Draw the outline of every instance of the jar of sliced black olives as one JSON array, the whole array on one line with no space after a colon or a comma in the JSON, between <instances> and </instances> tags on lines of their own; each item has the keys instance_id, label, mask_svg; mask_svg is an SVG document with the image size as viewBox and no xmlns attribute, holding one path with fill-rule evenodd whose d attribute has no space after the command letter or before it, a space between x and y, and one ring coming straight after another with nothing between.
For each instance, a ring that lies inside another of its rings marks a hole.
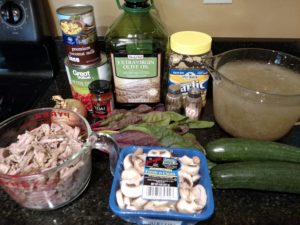
<instances>
[{"instance_id":1,"label":"jar of sliced black olives","mask_svg":"<svg viewBox=\"0 0 300 225\"><path fill-rule=\"evenodd\" d=\"M168 86L176 84L181 86L181 92L184 99L191 88L195 88L200 89L202 101L202 105L204 106L206 102L206 96L208 85L209 73L205 66L204 61L212 56L211 50L212 38L207 34L201 32L191 31L183 31L172 34L170 37L170 49L168 66L169 66Z\"/></svg>"}]
</instances>

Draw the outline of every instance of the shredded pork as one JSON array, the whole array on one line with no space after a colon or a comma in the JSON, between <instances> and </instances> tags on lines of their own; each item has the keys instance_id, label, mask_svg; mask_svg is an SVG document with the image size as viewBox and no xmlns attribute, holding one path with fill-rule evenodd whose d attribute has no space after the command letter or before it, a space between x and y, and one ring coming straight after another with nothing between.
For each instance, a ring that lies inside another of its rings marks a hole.
<instances>
[{"instance_id":1,"label":"shredded pork","mask_svg":"<svg viewBox=\"0 0 300 225\"><path fill-rule=\"evenodd\" d=\"M52 125L44 124L30 131L26 131L25 133L18 136L18 141L5 148L0 148L0 172L9 175L24 175L35 174L57 166L67 159L82 148L83 142L81 141L79 136L80 132L80 128L78 127L73 128L64 123L57 124L55 123L50 124Z\"/></svg>"},{"instance_id":2,"label":"shredded pork","mask_svg":"<svg viewBox=\"0 0 300 225\"><path fill-rule=\"evenodd\" d=\"M47 173L49 169L59 166L67 160L71 158L74 154L82 149L84 142L81 140L79 127L72 127L64 123L53 123L50 125L44 124L32 130L19 135L17 141L4 148L0 148L0 173L15 176L12 178L0 178L2 188L8 192L12 198L25 207L42 209L55 208L64 204L76 197L89 180L91 166L90 157L90 151L82 155L72 162L61 168ZM32 178L22 178L18 179L18 176L31 175L37 175Z\"/></svg>"}]
</instances>

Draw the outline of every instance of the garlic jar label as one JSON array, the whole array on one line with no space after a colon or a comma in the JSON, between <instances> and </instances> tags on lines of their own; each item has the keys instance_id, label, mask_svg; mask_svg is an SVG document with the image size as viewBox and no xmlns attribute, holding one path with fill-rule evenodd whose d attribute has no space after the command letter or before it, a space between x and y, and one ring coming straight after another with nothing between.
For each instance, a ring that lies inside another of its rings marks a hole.
<instances>
[{"instance_id":1,"label":"garlic jar label","mask_svg":"<svg viewBox=\"0 0 300 225\"><path fill-rule=\"evenodd\" d=\"M120 54L111 54L113 74L114 81L115 87L116 98L117 102L122 103L156 103L160 102L161 74L161 54L134 55Z\"/></svg>"},{"instance_id":2,"label":"garlic jar label","mask_svg":"<svg viewBox=\"0 0 300 225\"><path fill-rule=\"evenodd\" d=\"M205 69L169 69L169 75L168 86L172 85L173 84L179 84L181 87L181 93L185 96L192 87L200 89L201 93L202 101L203 105L205 104L206 100L206 95L208 87L209 74L207 70Z\"/></svg>"}]
</instances>

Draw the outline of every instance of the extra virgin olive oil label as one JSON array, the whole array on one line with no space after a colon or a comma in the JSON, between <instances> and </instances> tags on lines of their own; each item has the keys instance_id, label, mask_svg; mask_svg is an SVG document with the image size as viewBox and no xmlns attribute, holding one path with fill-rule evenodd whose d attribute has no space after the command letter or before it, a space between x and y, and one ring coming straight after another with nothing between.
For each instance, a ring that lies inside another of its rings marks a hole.
<instances>
[{"instance_id":1,"label":"extra virgin olive oil label","mask_svg":"<svg viewBox=\"0 0 300 225\"><path fill-rule=\"evenodd\" d=\"M181 164L175 158L157 157L150 157L146 157L144 173L143 186L143 191L142 196L144 199L159 200L177 201L179 197L178 188L178 170Z\"/></svg>"},{"instance_id":2,"label":"extra virgin olive oil label","mask_svg":"<svg viewBox=\"0 0 300 225\"><path fill-rule=\"evenodd\" d=\"M156 103L160 102L161 74L161 54L111 54L112 66L116 97L116 101L120 103Z\"/></svg>"}]
</instances>

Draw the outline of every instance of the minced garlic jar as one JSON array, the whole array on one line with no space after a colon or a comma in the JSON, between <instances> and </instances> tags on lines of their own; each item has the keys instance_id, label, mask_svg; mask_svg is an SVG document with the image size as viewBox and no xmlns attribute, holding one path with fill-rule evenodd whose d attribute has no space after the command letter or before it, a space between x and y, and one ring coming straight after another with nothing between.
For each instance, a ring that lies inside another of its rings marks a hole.
<instances>
[{"instance_id":1,"label":"minced garlic jar","mask_svg":"<svg viewBox=\"0 0 300 225\"><path fill-rule=\"evenodd\" d=\"M199 32L193 31L183 31L172 34L170 38L169 69L168 86L175 84L179 84L181 87L181 92L185 100L187 94L191 88L196 88L201 90L202 105L204 106L206 102L206 95L208 86L209 74L203 62L208 57L212 56L211 50L212 38L207 34Z\"/></svg>"}]
</instances>

